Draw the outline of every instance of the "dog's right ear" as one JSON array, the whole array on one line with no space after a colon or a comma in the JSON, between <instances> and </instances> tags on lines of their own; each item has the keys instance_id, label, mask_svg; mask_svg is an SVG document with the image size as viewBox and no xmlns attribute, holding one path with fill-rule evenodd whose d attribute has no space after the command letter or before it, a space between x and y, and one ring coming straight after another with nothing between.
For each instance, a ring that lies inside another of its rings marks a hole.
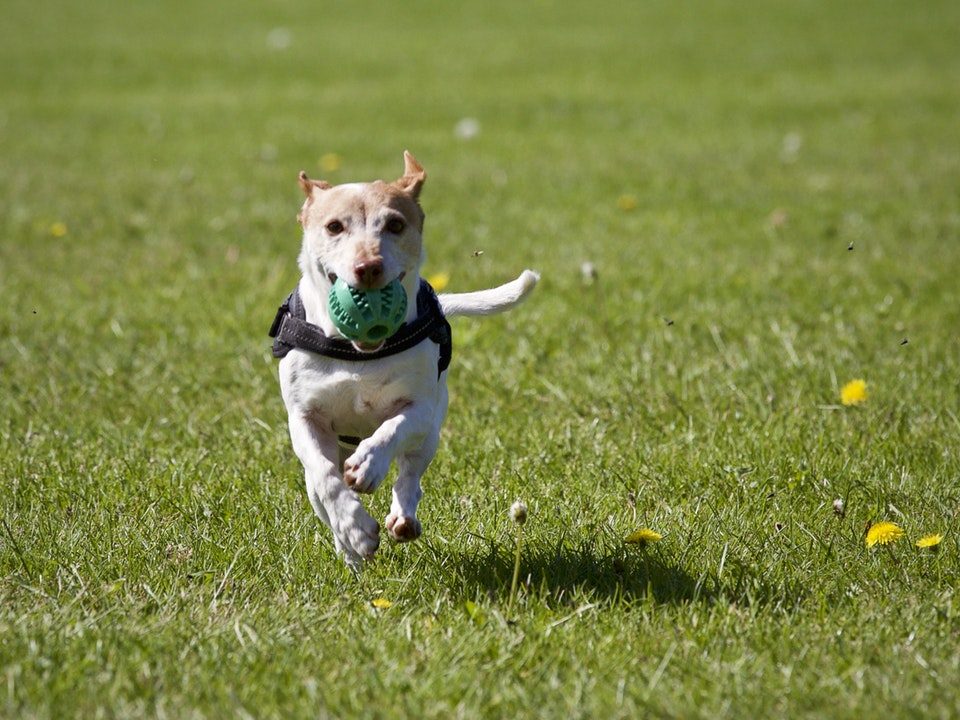
<instances>
[{"instance_id":1,"label":"dog's right ear","mask_svg":"<svg viewBox=\"0 0 960 720\"><path fill-rule=\"evenodd\" d=\"M304 204L300 212L297 216L297 220L303 225L306 217L306 212L312 201L314 190L327 190L331 188L330 184L321 180L313 180L308 177L305 171L300 171L298 178L299 184L306 197Z\"/></svg>"},{"instance_id":2,"label":"dog's right ear","mask_svg":"<svg viewBox=\"0 0 960 720\"><path fill-rule=\"evenodd\" d=\"M298 176L299 184L304 193L307 198L311 197L313 190L315 189L325 190L330 189L331 185L325 181L319 180L313 180L308 177L305 171L301 171Z\"/></svg>"}]
</instances>

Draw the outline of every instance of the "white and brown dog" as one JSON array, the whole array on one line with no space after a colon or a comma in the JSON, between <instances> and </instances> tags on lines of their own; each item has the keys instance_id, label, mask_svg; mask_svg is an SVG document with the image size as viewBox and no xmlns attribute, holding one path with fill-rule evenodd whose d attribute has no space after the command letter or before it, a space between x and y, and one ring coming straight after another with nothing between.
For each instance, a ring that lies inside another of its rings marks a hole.
<instances>
[{"instance_id":1,"label":"white and brown dog","mask_svg":"<svg viewBox=\"0 0 960 720\"><path fill-rule=\"evenodd\" d=\"M448 401L446 371L438 342L427 338L391 355L382 348L346 343L330 318L327 297L337 277L362 290L381 288L398 278L408 297L405 327L413 327L431 301L442 324L445 316L489 314L512 308L534 288L539 275L527 269L514 281L490 290L436 296L421 280L419 272L424 256L422 241L424 214L417 200L427 175L411 154L405 153L404 175L392 183L380 181L335 186L300 175L300 185L307 198L298 217L304 231L299 263L302 274L297 290L303 327L351 352L344 354L315 352L293 341L281 354L279 374L293 448L303 465L309 499L318 517L332 529L336 549L355 570L378 549L380 527L362 505L358 493L371 493L382 483L394 458L398 469L390 511L384 522L391 537L399 542L416 539L422 531L415 512L422 495L420 480L436 451ZM278 315L272 335L291 313L286 304Z\"/></svg>"}]
</instances>

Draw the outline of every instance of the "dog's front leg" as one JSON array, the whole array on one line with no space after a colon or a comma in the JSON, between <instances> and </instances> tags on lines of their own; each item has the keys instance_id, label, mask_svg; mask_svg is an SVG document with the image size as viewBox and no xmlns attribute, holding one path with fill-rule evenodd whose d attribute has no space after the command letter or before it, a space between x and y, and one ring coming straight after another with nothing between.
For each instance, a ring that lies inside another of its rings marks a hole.
<instances>
[{"instance_id":1,"label":"dog's front leg","mask_svg":"<svg viewBox=\"0 0 960 720\"><path fill-rule=\"evenodd\" d=\"M397 454L420 447L433 429L434 405L424 402L412 402L384 421L371 436L363 440L352 455L344 462L344 482L358 492L373 492L382 482L386 475L392 460Z\"/></svg>"},{"instance_id":2,"label":"dog's front leg","mask_svg":"<svg viewBox=\"0 0 960 720\"><path fill-rule=\"evenodd\" d=\"M379 525L367 512L356 493L344 485L337 468L338 451L336 436L319 422L311 422L295 408L289 412L289 423L292 446L304 467L308 497L316 513L333 531L336 548L350 567L359 570L364 560L371 559L379 545Z\"/></svg>"}]
</instances>

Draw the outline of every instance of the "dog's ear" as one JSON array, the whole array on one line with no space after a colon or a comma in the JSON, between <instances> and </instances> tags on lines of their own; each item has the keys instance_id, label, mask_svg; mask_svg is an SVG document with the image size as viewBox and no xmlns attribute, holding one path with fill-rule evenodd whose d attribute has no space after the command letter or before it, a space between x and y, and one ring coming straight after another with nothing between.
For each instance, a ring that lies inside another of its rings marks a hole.
<instances>
[{"instance_id":1,"label":"dog's ear","mask_svg":"<svg viewBox=\"0 0 960 720\"><path fill-rule=\"evenodd\" d=\"M423 168L409 151L404 150L404 175L394 183L398 188L411 195L414 199L418 199L421 190L426 178L426 174Z\"/></svg>"},{"instance_id":2,"label":"dog's ear","mask_svg":"<svg viewBox=\"0 0 960 720\"><path fill-rule=\"evenodd\" d=\"M301 171L298 176L299 184L306 197L310 198L314 189L326 190L332 186L325 181L319 180L313 180L308 177L305 171Z\"/></svg>"},{"instance_id":3,"label":"dog's ear","mask_svg":"<svg viewBox=\"0 0 960 720\"><path fill-rule=\"evenodd\" d=\"M319 180L313 180L308 177L305 171L301 171L298 176L299 184L306 197L304 204L300 212L297 216L297 220L303 225L306 218L306 212L310 205L313 197L313 192L315 189L324 190L330 189L331 185L325 181Z\"/></svg>"}]
</instances>

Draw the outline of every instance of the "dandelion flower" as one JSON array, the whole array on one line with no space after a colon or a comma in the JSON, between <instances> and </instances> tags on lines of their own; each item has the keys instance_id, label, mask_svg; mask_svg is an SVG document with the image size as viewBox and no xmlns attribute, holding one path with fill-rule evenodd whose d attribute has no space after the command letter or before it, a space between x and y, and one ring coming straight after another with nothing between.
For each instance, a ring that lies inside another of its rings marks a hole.
<instances>
[{"instance_id":1,"label":"dandelion flower","mask_svg":"<svg viewBox=\"0 0 960 720\"><path fill-rule=\"evenodd\" d=\"M857 405L863 403L868 397L866 382L862 379L856 379L847 383L841 388L840 395L842 404L846 406Z\"/></svg>"},{"instance_id":2,"label":"dandelion flower","mask_svg":"<svg viewBox=\"0 0 960 720\"><path fill-rule=\"evenodd\" d=\"M582 263L580 268L582 281L586 284L593 284L596 280L598 275L596 267L593 262L586 261Z\"/></svg>"},{"instance_id":3,"label":"dandelion flower","mask_svg":"<svg viewBox=\"0 0 960 720\"><path fill-rule=\"evenodd\" d=\"M450 274L446 272L438 272L427 276L427 282L433 287L436 292L441 292L446 288L449 283L450 278Z\"/></svg>"},{"instance_id":4,"label":"dandelion flower","mask_svg":"<svg viewBox=\"0 0 960 720\"><path fill-rule=\"evenodd\" d=\"M394 604L389 600L383 597L374 598L371 602L371 605L375 608L383 610L390 608Z\"/></svg>"},{"instance_id":5,"label":"dandelion flower","mask_svg":"<svg viewBox=\"0 0 960 720\"><path fill-rule=\"evenodd\" d=\"M60 238L64 237L68 233L68 229L65 223L57 221L51 224L49 230L51 235L56 238Z\"/></svg>"},{"instance_id":6,"label":"dandelion flower","mask_svg":"<svg viewBox=\"0 0 960 720\"><path fill-rule=\"evenodd\" d=\"M634 210L638 204L636 197L630 194L623 194L617 198L617 205L619 209L626 212Z\"/></svg>"},{"instance_id":7,"label":"dandelion flower","mask_svg":"<svg viewBox=\"0 0 960 720\"><path fill-rule=\"evenodd\" d=\"M323 171L327 173L331 173L340 169L342 162L341 156L336 153L327 153L321 156L320 161L320 166Z\"/></svg>"},{"instance_id":8,"label":"dandelion flower","mask_svg":"<svg viewBox=\"0 0 960 720\"><path fill-rule=\"evenodd\" d=\"M481 128L480 122L476 118L468 117L464 117L457 122L454 128L454 136L461 140L471 140L480 134Z\"/></svg>"},{"instance_id":9,"label":"dandelion flower","mask_svg":"<svg viewBox=\"0 0 960 720\"><path fill-rule=\"evenodd\" d=\"M872 525L867 532L866 539L866 547L872 547L876 545L887 545L900 539L904 534L904 530L894 523L886 521L883 521Z\"/></svg>"},{"instance_id":10,"label":"dandelion flower","mask_svg":"<svg viewBox=\"0 0 960 720\"><path fill-rule=\"evenodd\" d=\"M527 518L527 506L523 502L518 500L510 507L510 516L513 521L521 525L525 523Z\"/></svg>"},{"instance_id":11,"label":"dandelion flower","mask_svg":"<svg viewBox=\"0 0 960 720\"><path fill-rule=\"evenodd\" d=\"M517 541L516 539L515 560L509 598L507 608L508 616L512 610L513 601L516 594L521 558L521 552L523 536L523 526L527 519L527 508L526 504L519 500L514 502L509 511L511 519L516 523Z\"/></svg>"},{"instance_id":12,"label":"dandelion flower","mask_svg":"<svg viewBox=\"0 0 960 720\"><path fill-rule=\"evenodd\" d=\"M943 538L943 534L929 534L919 539L916 543L916 547L923 549L937 550Z\"/></svg>"},{"instance_id":13,"label":"dandelion flower","mask_svg":"<svg viewBox=\"0 0 960 720\"><path fill-rule=\"evenodd\" d=\"M290 47L292 40L292 34L289 29L282 27L277 27L269 31L266 37L266 44L271 50L278 51L285 50Z\"/></svg>"},{"instance_id":14,"label":"dandelion flower","mask_svg":"<svg viewBox=\"0 0 960 720\"><path fill-rule=\"evenodd\" d=\"M641 528L631 533L625 538L624 542L630 544L637 544L643 546L649 543L654 543L659 541L663 538L661 534L649 528Z\"/></svg>"}]
</instances>

